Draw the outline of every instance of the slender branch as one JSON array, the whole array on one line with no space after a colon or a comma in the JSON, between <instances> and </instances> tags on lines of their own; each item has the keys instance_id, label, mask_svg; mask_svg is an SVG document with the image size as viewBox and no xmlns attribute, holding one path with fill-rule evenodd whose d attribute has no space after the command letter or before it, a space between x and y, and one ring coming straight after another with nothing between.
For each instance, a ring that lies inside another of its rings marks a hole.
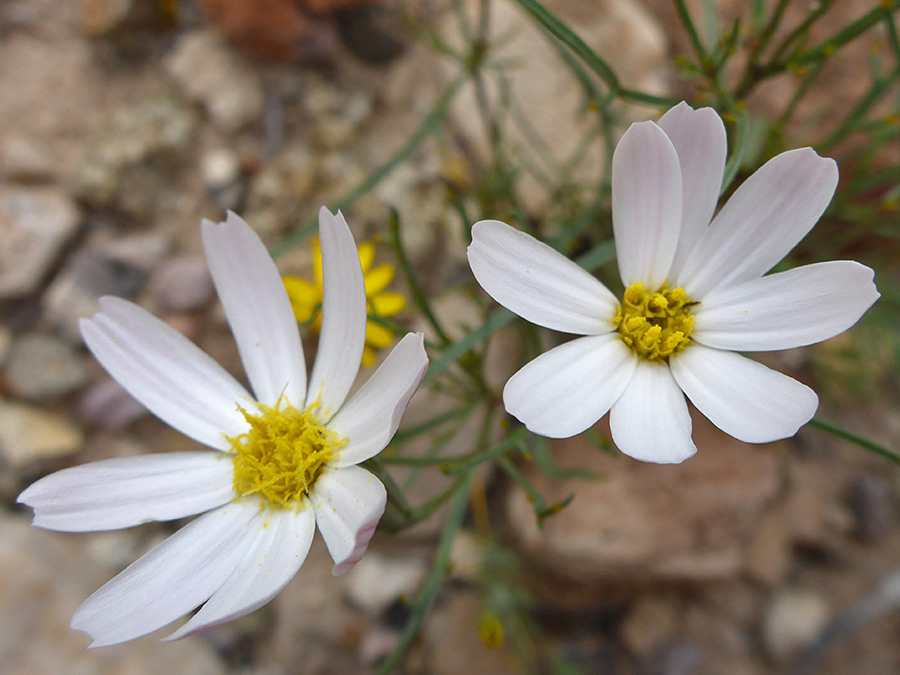
<instances>
[{"instance_id":1,"label":"slender branch","mask_svg":"<svg viewBox=\"0 0 900 675\"><path fill-rule=\"evenodd\" d=\"M882 456L897 464L900 464L900 455L886 447L858 435L833 423L827 422L818 418L815 418L809 422L810 426L852 443L875 454Z\"/></svg>"},{"instance_id":2,"label":"slender branch","mask_svg":"<svg viewBox=\"0 0 900 675\"><path fill-rule=\"evenodd\" d=\"M433 606L449 568L452 545L457 533L461 529L471 487L470 476L466 476L465 480L456 487L458 491L451 505L447 520L443 530L434 564L422 590L412 607L411 616L397 645L377 670L377 675L388 675L398 666L404 654L417 635L429 610Z\"/></svg>"},{"instance_id":3,"label":"slender branch","mask_svg":"<svg viewBox=\"0 0 900 675\"><path fill-rule=\"evenodd\" d=\"M623 88L612 68L574 32L554 14L547 10L542 3L537 0L514 0L519 6L536 20L541 26L567 46L588 65L591 70L597 74L609 88L614 96L637 103L644 103L661 107L670 107L678 102L671 99Z\"/></svg>"},{"instance_id":4,"label":"slender branch","mask_svg":"<svg viewBox=\"0 0 900 675\"><path fill-rule=\"evenodd\" d=\"M709 66L711 62L709 55L701 40L698 32L684 0L675 0L675 6L679 17L686 31L691 42L701 68L704 72Z\"/></svg>"},{"instance_id":5,"label":"slender branch","mask_svg":"<svg viewBox=\"0 0 900 675\"><path fill-rule=\"evenodd\" d=\"M389 221L390 241L399 264L408 284L414 301L434 330L443 346L448 345L451 341L433 311L427 296L414 270L403 243L399 225L399 215L395 209L391 209L391 214Z\"/></svg>"},{"instance_id":6,"label":"slender branch","mask_svg":"<svg viewBox=\"0 0 900 675\"><path fill-rule=\"evenodd\" d=\"M393 172L394 169L411 156L421 143L437 129L446 116L453 100L467 79L467 74L462 74L445 90L435 106L416 131L410 136L406 142L392 157L369 174L363 182L340 199L334 205L336 209L342 209L347 207L372 189ZM311 235L317 226L317 219L313 218L288 236L272 249L271 254L276 258L284 254Z\"/></svg>"}]
</instances>

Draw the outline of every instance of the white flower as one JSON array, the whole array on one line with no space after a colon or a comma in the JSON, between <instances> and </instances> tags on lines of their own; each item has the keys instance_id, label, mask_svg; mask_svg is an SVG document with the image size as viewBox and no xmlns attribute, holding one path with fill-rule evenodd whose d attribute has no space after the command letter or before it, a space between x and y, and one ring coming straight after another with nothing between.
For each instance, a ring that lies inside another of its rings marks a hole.
<instances>
[{"instance_id":1,"label":"white flower","mask_svg":"<svg viewBox=\"0 0 900 675\"><path fill-rule=\"evenodd\" d=\"M216 451L180 452L112 459L63 470L35 482L18 499L34 508L34 525L61 531L108 530L202 514L96 591L75 611L71 626L92 636L92 648L124 642L157 630L203 604L202 608L168 639L177 638L244 615L268 602L289 582L304 562L317 525L335 563L334 574L345 573L361 558L383 513L387 495L379 479L357 465L385 448L428 365L421 334L406 334L371 378L345 403L358 370L365 339L366 303L362 272L353 237L342 215L322 209L319 218L324 264L323 330L309 384L298 329L281 278L261 241L241 218L230 212L225 223L203 222L202 233L208 263L255 397L194 344L135 304L109 296L100 300L101 311L80 324L87 345L107 371L153 413L179 431Z\"/></svg>"},{"instance_id":2,"label":"white flower","mask_svg":"<svg viewBox=\"0 0 900 675\"><path fill-rule=\"evenodd\" d=\"M778 350L816 343L836 335L853 325L878 297L871 269L852 261L823 262L763 276L810 231L829 203L838 182L837 165L806 147L775 156L745 181L712 219L721 185L727 146L724 125L712 108L694 110L683 102L667 112L660 121L633 124L618 143L612 162L612 214L620 275L626 289L622 303L596 279L552 248L496 220L475 223L467 256L477 281L496 301L531 322L551 329L583 336L544 353L513 375L502 392L506 409L535 433L550 437L568 437L584 431L609 411L612 437L622 452L642 461L679 463L695 453L685 396L720 429L745 442L761 443L791 436L815 414L819 399L809 387L734 352Z\"/></svg>"}]
</instances>

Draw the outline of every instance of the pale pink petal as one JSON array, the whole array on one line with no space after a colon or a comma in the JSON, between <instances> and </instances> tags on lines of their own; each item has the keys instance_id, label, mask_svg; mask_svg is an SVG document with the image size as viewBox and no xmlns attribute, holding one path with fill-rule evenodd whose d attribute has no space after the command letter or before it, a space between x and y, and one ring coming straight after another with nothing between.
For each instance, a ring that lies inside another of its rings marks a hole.
<instances>
[{"instance_id":1,"label":"pale pink petal","mask_svg":"<svg viewBox=\"0 0 900 675\"><path fill-rule=\"evenodd\" d=\"M202 225L203 242L210 271L238 348L247 376L258 399L268 405L274 405L282 394L294 407L301 407L305 401L306 369L297 325L280 275L269 253L259 238L241 217L229 211L226 221L218 224L205 220Z\"/></svg>"},{"instance_id":2,"label":"pale pink petal","mask_svg":"<svg viewBox=\"0 0 900 675\"><path fill-rule=\"evenodd\" d=\"M361 265L352 234L342 214L333 215L324 206L319 213L319 228L323 265L323 289L322 326L317 354L308 389L306 405L318 404L322 421L326 421L339 410L358 373L365 340L366 311L366 298Z\"/></svg>"},{"instance_id":3,"label":"pale pink petal","mask_svg":"<svg viewBox=\"0 0 900 675\"><path fill-rule=\"evenodd\" d=\"M335 461L335 466L344 467L357 464L379 453L388 443L395 433L409 401L422 379L428 367L428 360L424 347L424 339L422 333L409 333L399 342L372 376L345 404L327 426L340 437L347 439L347 445L341 449Z\"/></svg>"},{"instance_id":4,"label":"pale pink petal","mask_svg":"<svg viewBox=\"0 0 900 675\"><path fill-rule=\"evenodd\" d=\"M86 633L93 639L92 648L122 643L145 635L165 626L206 601L233 572L257 529L248 527L261 508L256 502L246 501L225 505L194 520L140 558L90 596L74 613L71 623L72 628Z\"/></svg>"},{"instance_id":5,"label":"pale pink petal","mask_svg":"<svg viewBox=\"0 0 900 675\"><path fill-rule=\"evenodd\" d=\"M499 221L487 220L476 223L472 228L472 242L467 250L468 260L474 276L483 289L497 302L532 323L563 332L585 335L603 334L614 330L613 322L618 304L614 295L599 281L579 266L551 247Z\"/></svg>"},{"instance_id":6,"label":"pale pink petal","mask_svg":"<svg viewBox=\"0 0 900 675\"><path fill-rule=\"evenodd\" d=\"M612 217L620 276L626 287L639 281L654 291L667 280L678 241L682 215L682 178L678 154L665 132L653 122L631 124L617 145L612 162Z\"/></svg>"},{"instance_id":7,"label":"pale pink petal","mask_svg":"<svg viewBox=\"0 0 900 675\"><path fill-rule=\"evenodd\" d=\"M851 327L880 296L873 282L874 270L855 262L849 261L831 261L804 266L713 291L694 309L695 325L691 338L709 347L739 351L779 350L811 344L833 337Z\"/></svg>"},{"instance_id":8,"label":"pale pink petal","mask_svg":"<svg viewBox=\"0 0 900 675\"><path fill-rule=\"evenodd\" d=\"M196 614L166 640L175 640L246 615L269 602L290 582L305 561L315 530L315 516L312 506L308 504L303 509L273 510L260 510L251 526L256 532L256 538L247 544L242 558L232 573Z\"/></svg>"},{"instance_id":9,"label":"pale pink petal","mask_svg":"<svg viewBox=\"0 0 900 675\"><path fill-rule=\"evenodd\" d=\"M590 427L606 414L625 389L635 369L637 357L625 346L617 332L604 335L582 337L563 344L537 357L512 376L504 388L503 397L506 410L526 425L530 431L546 437L561 438L576 435Z\"/></svg>"},{"instance_id":10,"label":"pale pink petal","mask_svg":"<svg viewBox=\"0 0 900 675\"><path fill-rule=\"evenodd\" d=\"M683 209L680 235L669 277L675 277L690 252L708 226L713 216L721 188L727 152L727 139L725 127L719 115L711 108L692 109L687 103L682 102L669 110L660 120L658 124L666 133L677 151L683 183Z\"/></svg>"},{"instance_id":11,"label":"pale pink petal","mask_svg":"<svg viewBox=\"0 0 900 675\"><path fill-rule=\"evenodd\" d=\"M671 370L678 384L697 408L722 430L744 442L757 443L769 442L792 436L814 416L818 403L817 396L810 388L785 375L735 353L695 345L690 346L670 359Z\"/></svg>"},{"instance_id":12,"label":"pale pink petal","mask_svg":"<svg viewBox=\"0 0 900 675\"><path fill-rule=\"evenodd\" d=\"M384 486L374 475L357 465L343 468L327 470L319 478L310 494L310 498L315 508L316 522L334 562L333 574L342 575L349 571L363 556L385 509L387 495Z\"/></svg>"},{"instance_id":13,"label":"pale pink petal","mask_svg":"<svg viewBox=\"0 0 900 675\"><path fill-rule=\"evenodd\" d=\"M109 459L61 470L37 481L20 494L17 501L34 508L34 526L63 531L96 531L126 528L146 522L172 520L201 513L226 503L232 499L233 463L228 455L209 452L178 452Z\"/></svg>"},{"instance_id":14,"label":"pale pink petal","mask_svg":"<svg viewBox=\"0 0 900 675\"><path fill-rule=\"evenodd\" d=\"M254 405L252 397L229 373L185 337L135 304L113 297L105 297L100 300L101 311L92 318L80 320L80 328L86 344L106 371L136 399L169 425L201 443L224 451L230 446L224 437L242 434L249 427L238 409L239 404L245 407Z\"/></svg>"},{"instance_id":15,"label":"pale pink petal","mask_svg":"<svg viewBox=\"0 0 900 675\"><path fill-rule=\"evenodd\" d=\"M610 430L616 446L625 454L642 461L658 463L681 463L697 452L691 438L692 424L684 396L666 365L641 360L623 394L613 406L610 415Z\"/></svg>"},{"instance_id":16,"label":"pale pink petal","mask_svg":"<svg viewBox=\"0 0 900 675\"><path fill-rule=\"evenodd\" d=\"M783 152L770 160L745 181L730 198L689 254L676 280L694 300L702 300L715 288L724 288L760 277L782 259L812 228L829 204L838 182L838 169L833 159L819 157L810 147Z\"/></svg>"}]
</instances>

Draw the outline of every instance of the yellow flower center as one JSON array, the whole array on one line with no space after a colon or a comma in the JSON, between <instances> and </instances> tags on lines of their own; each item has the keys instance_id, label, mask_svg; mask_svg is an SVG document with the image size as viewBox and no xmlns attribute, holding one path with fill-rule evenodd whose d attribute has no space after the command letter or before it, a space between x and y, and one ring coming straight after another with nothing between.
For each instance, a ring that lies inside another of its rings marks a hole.
<instances>
[{"instance_id":1,"label":"yellow flower center","mask_svg":"<svg viewBox=\"0 0 900 675\"><path fill-rule=\"evenodd\" d=\"M694 326L694 317L690 315L691 307L698 304L689 298L683 288L667 289L667 282L655 292L648 292L640 281L625 289L621 306L617 310L615 323L623 341L640 357L650 361L663 362L671 355L681 350L690 343L690 335Z\"/></svg>"},{"instance_id":2,"label":"yellow flower center","mask_svg":"<svg viewBox=\"0 0 900 675\"><path fill-rule=\"evenodd\" d=\"M272 407L259 403L259 415L239 408L251 428L243 434L228 438L234 462L233 487L235 495L240 497L258 495L272 507L280 509L299 508L326 466L347 441L321 425L313 413L317 403L301 412L290 405L280 410L278 404Z\"/></svg>"}]
</instances>

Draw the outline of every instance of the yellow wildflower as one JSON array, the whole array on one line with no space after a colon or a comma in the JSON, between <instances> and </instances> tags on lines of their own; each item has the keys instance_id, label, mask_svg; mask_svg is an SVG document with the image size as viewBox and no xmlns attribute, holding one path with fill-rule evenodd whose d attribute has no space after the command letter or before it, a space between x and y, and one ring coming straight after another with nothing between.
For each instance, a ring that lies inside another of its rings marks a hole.
<instances>
[{"instance_id":1,"label":"yellow wildflower","mask_svg":"<svg viewBox=\"0 0 900 675\"><path fill-rule=\"evenodd\" d=\"M385 263L374 266L375 248L373 242L364 242L357 247L364 277L368 316L365 345L362 357L362 365L368 367L374 366L376 350L386 348L393 342L394 332L378 322L372 318L388 318L401 312L406 307L406 298L398 293L385 290L394 278L395 268L391 263ZM312 244L313 264L313 282L294 276L284 276L283 280L297 321L310 327L318 332L321 326L321 309L323 293L322 258L320 244L317 238Z\"/></svg>"}]
</instances>

